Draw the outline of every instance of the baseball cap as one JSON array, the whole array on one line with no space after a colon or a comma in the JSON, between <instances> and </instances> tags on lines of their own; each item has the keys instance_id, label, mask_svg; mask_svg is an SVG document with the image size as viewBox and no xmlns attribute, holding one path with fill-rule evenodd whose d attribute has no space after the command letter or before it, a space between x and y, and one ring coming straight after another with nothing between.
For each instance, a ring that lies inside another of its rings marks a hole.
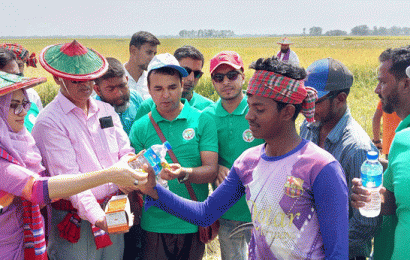
<instances>
[{"instance_id":1,"label":"baseball cap","mask_svg":"<svg viewBox=\"0 0 410 260\"><path fill-rule=\"evenodd\" d=\"M242 59L239 55L239 54L233 51L222 51L213 57L210 61L210 73L212 74L215 69L219 66L223 64L227 64L231 66L236 69L242 69L243 72L244 70L244 65Z\"/></svg>"},{"instance_id":2,"label":"baseball cap","mask_svg":"<svg viewBox=\"0 0 410 260\"><path fill-rule=\"evenodd\" d=\"M304 85L311 87L317 90L318 99L332 91L347 89L351 87L353 83L353 75L346 66L339 61L332 58L326 58L314 62L306 69L307 75Z\"/></svg>"},{"instance_id":3,"label":"baseball cap","mask_svg":"<svg viewBox=\"0 0 410 260\"><path fill-rule=\"evenodd\" d=\"M180 73L182 77L186 77L188 76L188 72L182 67L180 65L176 58L172 55L168 53L162 53L164 54L159 54L155 56L154 57L151 61L148 66L147 72L165 67L173 68L177 70Z\"/></svg>"}]
</instances>

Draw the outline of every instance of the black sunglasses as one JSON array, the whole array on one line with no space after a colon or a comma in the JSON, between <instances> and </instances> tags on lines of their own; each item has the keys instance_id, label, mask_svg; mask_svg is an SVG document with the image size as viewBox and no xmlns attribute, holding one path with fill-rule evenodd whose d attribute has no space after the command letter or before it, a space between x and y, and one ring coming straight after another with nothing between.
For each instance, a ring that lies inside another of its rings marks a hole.
<instances>
[{"instance_id":1,"label":"black sunglasses","mask_svg":"<svg viewBox=\"0 0 410 260\"><path fill-rule=\"evenodd\" d=\"M337 96L338 94L339 93L335 94L329 93L331 94L328 94L319 99L315 102L315 106L316 105L328 99L331 99Z\"/></svg>"},{"instance_id":2,"label":"black sunglasses","mask_svg":"<svg viewBox=\"0 0 410 260\"><path fill-rule=\"evenodd\" d=\"M195 71L188 67L184 67L188 74L189 75L190 75L192 71L194 73L194 77L197 79L199 79L203 74L203 72L199 70L195 70Z\"/></svg>"},{"instance_id":3,"label":"black sunglasses","mask_svg":"<svg viewBox=\"0 0 410 260\"><path fill-rule=\"evenodd\" d=\"M237 79L240 72L236 71L231 71L225 74L219 73L213 75L212 78L214 81L218 83L223 82L225 76L231 81L233 81Z\"/></svg>"}]
</instances>

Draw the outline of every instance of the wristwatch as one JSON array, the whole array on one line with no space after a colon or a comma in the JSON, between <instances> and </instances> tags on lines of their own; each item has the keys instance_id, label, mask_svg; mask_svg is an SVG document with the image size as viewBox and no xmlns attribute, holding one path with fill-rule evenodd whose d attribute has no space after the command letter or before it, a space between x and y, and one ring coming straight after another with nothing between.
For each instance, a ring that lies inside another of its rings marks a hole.
<instances>
[{"instance_id":1,"label":"wristwatch","mask_svg":"<svg viewBox=\"0 0 410 260\"><path fill-rule=\"evenodd\" d=\"M177 179L180 184L186 182L188 180L189 176L189 172L187 171L185 175L182 179Z\"/></svg>"},{"instance_id":2,"label":"wristwatch","mask_svg":"<svg viewBox=\"0 0 410 260\"><path fill-rule=\"evenodd\" d=\"M381 140L374 140L373 138L372 142L375 144L377 144L381 143Z\"/></svg>"}]
</instances>

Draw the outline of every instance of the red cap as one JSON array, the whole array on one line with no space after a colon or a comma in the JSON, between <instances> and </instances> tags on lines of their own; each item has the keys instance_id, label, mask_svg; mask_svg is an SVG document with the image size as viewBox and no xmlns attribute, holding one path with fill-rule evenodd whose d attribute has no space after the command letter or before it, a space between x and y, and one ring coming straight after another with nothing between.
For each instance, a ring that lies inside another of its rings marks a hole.
<instances>
[{"instance_id":1,"label":"red cap","mask_svg":"<svg viewBox=\"0 0 410 260\"><path fill-rule=\"evenodd\" d=\"M239 55L239 54L233 51L222 51L213 57L210 61L210 73L212 74L215 69L222 64L227 64L231 66L236 69L242 69L243 72L244 70L244 65L242 59Z\"/></svg>"}]
</instances>

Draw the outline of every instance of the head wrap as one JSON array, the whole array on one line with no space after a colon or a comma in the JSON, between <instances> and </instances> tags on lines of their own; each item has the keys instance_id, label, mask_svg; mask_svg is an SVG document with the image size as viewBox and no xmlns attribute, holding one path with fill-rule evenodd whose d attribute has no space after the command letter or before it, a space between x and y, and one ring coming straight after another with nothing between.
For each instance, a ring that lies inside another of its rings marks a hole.
<instances>
[{"instance_id":1,"label":"head wrap","mask_svg":"<svg viewBox=\"0 0 410 260\"><path fill-rule=\"evenodd\" d=\"M248 85L247 93L254 95L271 98L280 102L292 104L302 104L302 113L306 118L308 122L314 122L315 102L317 99L317 92L312 88L304 86L304 80L295 80L277 73L263 70L257 70L251 78Z\"/></svg>"},{"instance_id":2,"label":"head wrap","mask_svg":"<svg viewBox=\"0 0 410 260\"><path fill-rule=\"evenodd\" d=\"M36 173L41 173L44 169L41 165L41 158L40 153L38 149L35 145L35 141L31 135L26 129L25 127L20 131L16 133L12 131L11 127L8 122L8 116L13 92L12 92L0 97L0 147L4 149L15 159L23 166L28 169ZM26 99L29 100L26 92L23 88L23 92Z\"/></svg>"},{"instance_id":3,"label":"head wrap","mask_svg":"<svg viewBox=\"0 0 410 260\"><path fill-rule=\"evenodd\" d=\"M8 49L14 52L18 59L22 61L28 65L26 66L29 66L36 67L37 61L36 56L34 52L30 54L28 53L30 52L21 45L16 43L2 43L4 44L0 44L0 48Z\"/></svg>"}]
</instances>

